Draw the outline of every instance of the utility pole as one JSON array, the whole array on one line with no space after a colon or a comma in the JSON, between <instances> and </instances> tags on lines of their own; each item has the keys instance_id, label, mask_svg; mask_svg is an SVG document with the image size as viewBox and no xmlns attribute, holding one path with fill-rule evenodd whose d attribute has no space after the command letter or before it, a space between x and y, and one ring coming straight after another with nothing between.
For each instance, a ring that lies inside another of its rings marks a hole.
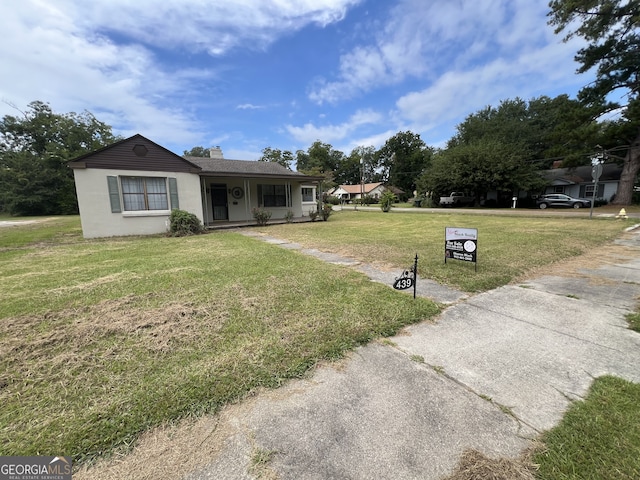
<instances>
[{"instance_id":1,"label":"utility pole","mask_svg":"<svg viewBox=\"0 0 640 480\"><path fill-rule=\"evenodd\" d=\"M360 160L360 167L361 187L361 201L364 206L364 155L363 155Z\"/></svg>"},{"instance_id":2,"label":"utility pole","mask_svg":"<svg viewBox=\"0 0 640 480\"><path fill-rule=\"evenodd\" d=\"M602 173L603 169L604 156L603 149L599 144L595 147L600 151L591 159L592 163L592 177L594 184L594 188L592 194L591 203L590 214L589 218L592 219L593 210L598 187L598 181Z\"/></svg>"}]
</instances>

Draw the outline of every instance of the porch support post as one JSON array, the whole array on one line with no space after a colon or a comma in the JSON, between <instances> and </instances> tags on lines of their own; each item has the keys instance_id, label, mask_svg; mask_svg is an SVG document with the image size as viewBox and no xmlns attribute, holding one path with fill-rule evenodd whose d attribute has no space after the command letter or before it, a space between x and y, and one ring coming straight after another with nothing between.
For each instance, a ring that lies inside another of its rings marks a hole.
<instances>
[{"instance_id":1,"label":"porch support post","mask_svg":"<svg viewBox=\"0 0 640 480\"><path fill-rule=\"evenodd\" d=\"M209 211L209 204L207 196L206 186L206 182L205 178L201 177L201 196L203 204L203 214L204 216L203 223L205 227L207 226L209 217L208 215Z\"/></svg>"},{"instance_id":2,"label":"porch support post","mask_svg":"<svg viewBox=\"0 0 640 480\"><path fill-rule=\"evenodd\" d=\"M246 179L244 179L245 203L245 217L247 222L250 222L252 216L251 213L251 209L250 207L251 203L251 199L250 180Z\"/></svg>"}]
</instances>

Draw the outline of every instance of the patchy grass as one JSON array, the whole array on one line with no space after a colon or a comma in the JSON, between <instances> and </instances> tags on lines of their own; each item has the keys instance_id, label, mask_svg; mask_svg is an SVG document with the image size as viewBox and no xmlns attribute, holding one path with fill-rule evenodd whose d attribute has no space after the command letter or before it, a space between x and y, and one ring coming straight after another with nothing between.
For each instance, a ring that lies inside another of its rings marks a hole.
<instances>
[{"instance_id":1,"label":"patchy grass","mask_svg":"<svg viewBox=\"0 0 640 480\"><path fill-rule=\"evenodd\" d=\"M636 312L637 313L630 314L626 316L626 319L629 325L629 328L632 330L640 333L640 313Z\"/></svg>"},{"instance_id":2,"label":"patchy grass","mask_svg":"<svg viewBox=\"0 0 640 480\"><path fill-rule=\"evenodd\" d=\"M346 351L378 337L392 335L405 325L427 319L438 313L438 307L426 299L416 299L376 283L355 272L227 231L189 238L148 237L86 241L81 239L76 216L65 226L43 223L44 233L27 225L0 230L0 293L0 405L0 442L4 455L33 455L50 451L72 456L77 464L130 447L145 429L216 410L260 387L276 387L289 378L301 376L319 360L340 358Z\"/></svg>"},{"instance_id":3,"label":"patchy grass","mask_svg":"<svg viewBox=\"0 0 640 480\"><path fill-rule=\"evenodd\" d=\"M585 399L572 404L560 424L548 432L519 458L491 458L478 451L472 450L465 451L455 471L447 480L597 480L634 480L640 478L640 385L614 377L607 376L596 379Z\"/></svg>"},{"instance_id":4,"label":"patchy grass","mask_svg":"<svg viewBox=\"0 0 640 480\"><path fill-rule=\"evenodd\" d=\"M16 222L20 222L20 225L15 225L0 227L0 251L10 248L14 248L41 243L72 243L81 241L81 229L79 216L60 216L56 217L0 217L0 221Z\"/></svg>"},{"instance_id":5,"label":"patchy grass","mask_svg":"<svg viewBox=\"0 0 640 480\"><path fill-rule=\"evenodd\" d=\"M575 403L571 406L558 426L543 435L545 449L536 455L534 460L539 466L537 478L548 480L562 480L571 479L580 480L625 479L630 480L640 478L640 385L609 376L596 379L586 399Z\"/></svg>"},{"instance_id":6,"label":"patchy grass","mask_svg":"<svg viewBox=\"0 0 640 480\"><path fill-rule=\"evenodd\" d=\"M423 356L419 355L411 355L410 358L413 361L417 363L425 363L425 360Z\"/></svg>"},{"instance_id":7,"label":"patchy grass","mask_svg":"<svg viewBox=\"0 0 640 480\"><path fill-rule=\"evenodd\" d=\"M483 291L507 284L533 269L590 251L613 239L635 221L568 216L564 217L532 215L509 216L467 215L448 210L441 213L391 213L343 210L334 212L328 222L316 222L299 225L272 225L259 230L271 235L293 241L308 247L341 254L389 268L408 268L417 252L419 259L419 275L470 292ZM444 227L478 228L477 273L472 263L455 261L444 262Z\"/></svg>"},{"instance_id":8,"label":"patchy grass","mask_svg":"<svg viewBox=\"0 0 640 480\"><path fill-rule=\"evenodd\" d=\"M254 448L251 457L249 472L258 479L263 480L277 480L278 476L269 466L272 460L277 453L276 451Z\"/></svg>"}]
</instances>

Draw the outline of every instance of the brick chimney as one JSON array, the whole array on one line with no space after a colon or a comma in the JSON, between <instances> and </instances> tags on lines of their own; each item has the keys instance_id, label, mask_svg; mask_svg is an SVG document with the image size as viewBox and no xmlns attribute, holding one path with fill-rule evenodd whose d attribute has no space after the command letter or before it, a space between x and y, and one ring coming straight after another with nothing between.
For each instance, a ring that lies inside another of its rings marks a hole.
<instances>
[{"instance_id":1,"label":"brick chimney","mask_svg":"<svg viewBox=\"0 0 640 480\"><path fill-rule=\"evenodd\" d=\"M214 146L216 147L211 147L209 150L210 158L223 159L223 153L220 146Z\"/></svg>"}]
</instances>

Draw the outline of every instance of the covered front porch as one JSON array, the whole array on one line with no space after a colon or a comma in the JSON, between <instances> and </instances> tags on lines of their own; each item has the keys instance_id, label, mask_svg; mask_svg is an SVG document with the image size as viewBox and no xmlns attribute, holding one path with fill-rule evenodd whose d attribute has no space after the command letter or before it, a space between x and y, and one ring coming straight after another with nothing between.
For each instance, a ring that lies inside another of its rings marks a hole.
<instances>
[{"instance_id":1,"label":"covered front porch","mask_svg":"<svg viewBox=\"0 0 640 480\"><path fill-rule=\"evenodd\" d=\"M214 231L215 230L230 230L239 228L254 227L259 226L255 219L244 221L221 221L211 222L205 225L206 230ZM295 218L289 221L285 219L270 219L265 225L273 225L289 223L304 223L312 221L311 217L307 216L303 217Z\"/></svg>"},{"instance_id":2,"label":"covered front porch","mask_svg":"<svg viewBox=\"0 0 640 480\"><path fill-rule=\"evenodd\" d=\"M248 177L201 175L200 181L203 215L203 224L209 229L235 228L243 226L257 225L253 213L256 208L271 212L271 217L268 223L286 223L289 216L294 222L310 221L309 212L316 210L317 184L307 181L293 180L289 178Z\"/></svg>"}]
</instances>

